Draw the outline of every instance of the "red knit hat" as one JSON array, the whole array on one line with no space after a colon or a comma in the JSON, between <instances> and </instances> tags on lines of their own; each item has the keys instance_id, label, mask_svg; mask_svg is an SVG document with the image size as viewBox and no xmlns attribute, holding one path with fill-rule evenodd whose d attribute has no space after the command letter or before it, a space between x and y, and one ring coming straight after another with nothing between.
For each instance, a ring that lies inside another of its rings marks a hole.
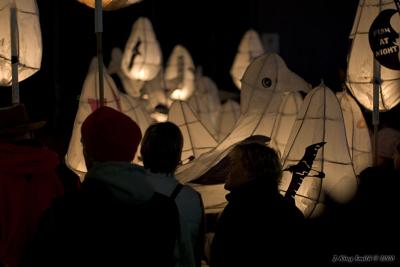
<instances>
[{"instance_id":1,"label":"red knit hat","mask_svg":"<svg viewBox=\"0 0 400 267\"><path fill-rule=\"evenodd\" d=\"M124 114L109 107L105 106L99 108L89 115L83 123L81 128L82 142L84 144L86 153L96 161L100 162L111 161L132 161L136 153L137 149L142 137L141 131L138 125L129 117Z\"/></svg>"}]
</instances>

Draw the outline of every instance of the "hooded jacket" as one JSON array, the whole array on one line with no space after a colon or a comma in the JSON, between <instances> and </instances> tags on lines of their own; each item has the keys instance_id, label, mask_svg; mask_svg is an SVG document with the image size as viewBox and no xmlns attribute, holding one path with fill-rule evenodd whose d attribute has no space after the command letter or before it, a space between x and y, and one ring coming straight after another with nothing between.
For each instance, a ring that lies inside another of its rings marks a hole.
<instances>
[{"instance_id":1,"label":"hooded jacket","mask_svg":"<svg viewBox=\"0 0 400 267\"><path fill-rule=\"evenodd\" d=\"M30 265L35 266L174 266L174 248L179 228L178 213L175 203L170 199L155 192L145 178L143 169L127 162L107 162L97 164L87 173L80 192L63 197L57 200L49 211L42 218L38 235L33 246Z\"/></svg>"},{"instance_id":2,"label":"hooded jacket","mask_svg":"<svg viewBox=\"0 0 400 267\"><path fill-rule=\"evenodd\" d=\"M20 260L28 244L31 240L36 230L37 223L42 212L49 207L53 199L63 193L63 188L61 183L56 174L55 170L59 162L57 154L52 151L42 147L35 147L18 145L6 143L0 143L0 262L11 267L20 266Z\"/></svg>"}]
</instances>

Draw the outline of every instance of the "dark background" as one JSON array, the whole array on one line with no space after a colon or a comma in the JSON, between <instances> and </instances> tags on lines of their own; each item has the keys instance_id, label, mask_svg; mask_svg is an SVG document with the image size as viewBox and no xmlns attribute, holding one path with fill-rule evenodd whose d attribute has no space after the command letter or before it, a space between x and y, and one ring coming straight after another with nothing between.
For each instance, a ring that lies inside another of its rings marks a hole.
<instances>
[{"instance_id":1,"label":"dark background","mask_svg":"<svg viewBox=\"0 0 400 267\"><path fill-rule=\"evenodd\" d=\"M122 50L130 33L132 25L138 17L144 16L150 19L162 49L165 64L175 44L181 44L189 50L196 66L202 66L204 75L211 77L222 90L237 91L230 76L229 72L240 41L244 33L251 27L260 33L278 33L280 38L280 54L290 69L316 87L322 79L334 91L341 90L340 84L339 69L346 69L346 59L349 46L348 38L357 8L358 0L312 0L302 1L288 0L284 1L254 0L223 1L217 0L144 0L141 2L116 11L104 11L103 16L104 31L103 35L104 61L107 66L112 48L118 45ZM94 31L94 10L74 0L38 0L43 43L43 54L41 70L20 84L21 102L25 104L33 120L47 120L46 130L64 143L58 148L62 151L66 149L71 132L78 105L78 99L91 60L96 54L96 37ZM1 106L11 104L11 88L0 88Z\"/></svg>"}]
</instances>

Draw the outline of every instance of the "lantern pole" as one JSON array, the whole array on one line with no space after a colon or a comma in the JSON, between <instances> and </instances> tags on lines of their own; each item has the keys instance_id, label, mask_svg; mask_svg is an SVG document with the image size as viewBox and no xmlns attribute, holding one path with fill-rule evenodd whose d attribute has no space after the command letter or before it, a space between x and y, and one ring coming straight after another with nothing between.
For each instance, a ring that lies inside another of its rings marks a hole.
<instances>
[{"instance_id":1,"label":"lantern pole","mask_svg":"<svg viewBox=\"0 0 400 267\"><path fill-rule=\"evenodd\" d=\"M374 59L373 72L373 112L372 116L373 132L373 166L377 166L378 150L378 136L379 116L379 107L380 85L381 87L380 70L381 70L380 65L377 61L378 60Z\"/></svg>"},{"instance_id":2,"label":"lantern pole","mask_svg":"<svg viewBox=\"0 0 400 267\"><path fill-rule=\"evenodd\" d=\"M97 56L98 60L99 90L99 95L100 107L104 106L104 87L103 66L103 59L102 38L103 27L102 22L102 0L96 0L95 5L95 29L97 44Z\"/></svg>"},{"instance_id":3,"label":"lantern pole","mask_svg":"<svg viewBox=\"0 0 400 267\"><path fill-rule=\"evenodd\" d=\"M15 1L13 0L10 5L10 22L11 44L11 53L12 75L12 104L17 104L20 102L19 91L19 85L18 80L19 82L18 73L19 58L18 47L18 36L17 15L17 11Z\"/></svg>"}]
</instances>

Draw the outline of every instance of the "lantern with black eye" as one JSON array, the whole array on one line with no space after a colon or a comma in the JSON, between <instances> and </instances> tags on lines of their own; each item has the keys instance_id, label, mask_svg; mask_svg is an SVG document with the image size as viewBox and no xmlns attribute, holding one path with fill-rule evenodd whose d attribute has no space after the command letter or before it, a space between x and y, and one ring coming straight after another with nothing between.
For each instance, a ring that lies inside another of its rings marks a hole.
<instances>
[{"instance_id":1,"label":"lantern with black eye","mask_svg":"<svg viewBox=\"0 0 400 267\"><path fill-rule=\"evenodd\" d=\"M142 1L140 0L102 0L102 8L107 11L115 10L126 7L130 5ZM77 1L86 5L92 8L95 8L95 4L96 0L77 0Z\"/></svg>"},{"instance_id":2,"label":"lantern with black eye","mask_svg":"<svg viewBox=\"0 0 400 267\"><path fill-rule=\"evenodd\" d=\"M18 1L14 0L4 0L0 2L0 86L8 86L13 85L13 103L19 103L18 82L24 80L34 74L40 69L42 56L42 44L41 31L38 13L38 8L35 0Z\"/></svg>"}]
</instances>

